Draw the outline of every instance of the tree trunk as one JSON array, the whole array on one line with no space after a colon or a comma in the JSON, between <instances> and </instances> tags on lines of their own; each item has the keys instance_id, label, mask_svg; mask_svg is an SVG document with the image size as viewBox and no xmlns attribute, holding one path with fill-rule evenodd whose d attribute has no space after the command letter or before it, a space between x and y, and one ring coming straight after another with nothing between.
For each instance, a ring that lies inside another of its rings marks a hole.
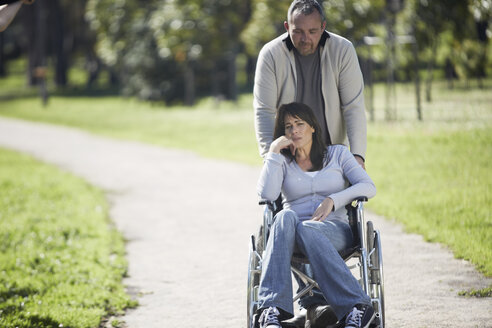
<instances>
[{"instance_id":1,"label":"tree trunk","mask_svg":"<svg viewBox=\"0 0 492 328\"><path fill-rule=\"evenodd\" d=\"M65 41L63 17L63 12L59 0L51 0L50 2L51 6L50 6L52 18L52 28L54 47L55 54L56 58L55 75L55 82L57 86L67 86L67 72L68 66L67 53L65 45Z\"/></svg>"},{"instance_id":2,"label":"tree trunk","mask_svg":"<svg viewBox=\"0 0 492 328\"><path fill-rule=\"evenodd\" d=\"M421 103L420 82L419 68L418 49L418 45L416 41L412 44L412 48L414 56L414 65L415 83L416 101L417 117L419 121L423 120L422 114Z\"/></svg>"},{"instance_id":3,"label":"tree trunk","mask_svg":"<svg viewBox=\"0 0 492 328\"><path fill-rule=\"evenodd\" d=\"M247 84L248 90L250 87L251 89L254 84L254 79L256 64L256 59L248 55L247 57L246 72L247 80Z\"/></svg>"},{"instance_id":4,"label":"tree trunk","mask_svg":"<svg viewBox=\"0 0 492 328\"><path fill-rule=\"evenodd\" d=\"M24 24L23 24L26 36L28 40L27 44L28 60L28 65L26 74L27 82L27 86L33 86L37 84L37 81L34 75L35 68L38 66L38 56L36 44L36 31L37 25L36 23L37 17L36 13L39 2L36 2L32 5L28 6L24 6Z\"/></svg>"},{"instance_id":5,"label":"tree trunk","mask_svg":"<svg viewBox=\"0 0 492 328\"><path fill-rule=\"evenodd\" d=\"M184 77L185 81L185 90L184 101L186 106L193 106L195 101L195 76L193 68L191 63L187 62L185 66L185 72Z\"/></svg>"},{"instance_id":6,"label":"tree trunk","mask_svg":"<svg viewBox=\"0 0 492 328\"><path fill-rule=\"evenodd\" d=\"M431 58L428 62L427 68L426 89L426 101L431 103L432 99L432 90L433 72L435 63L435 59L437 55L437 40L433 40L432 45L432 53Z\"/></svg>"},{"instance_id":7,"label":"tree trunk","mask_svg":"<svg viewBox=\"0 0 492 328\"><path fill-rule=\"evenodd\" d=\"M212 94L215 99L219 99L220 95L220 91L218 77L218 71L217 64L215 63L213 63L210 79L211 83L211 90Z\"/></svg>"},{"instance_id":8,"label":"tree trunk","mask_svg":"<svg viewBox=\"0 0 492 328\"><path fill-rule=\"evenodd\" d=\"M48 101L48 95L46 81L47 64L46 57L46 36L47 18L48 12L43 4L38 2L36 7L37 17L37 36L38 34L37 43L37 51L39 60L38 65L35 69L35 76L39 84L40 90L40 95L42 100L43 106L46 106Z\"/></svg>"},{"instance_id":9,"label":"tree trunk","mask_svg":"<svg viewBox=\"0 0 492 328\"><path fill-rule=\"evenodd\" d=\"M386 66L387 70L386 91L386 96L385 121L393 121L397 119L396 98L395 76L396 64L396 39L395 30L396 18L394 14L389 14L389 16L387 19L388 43L387 60Z\"/></svg>"},{"instance_id":10,"label":"tree trunk","mask_svg":"<svg viewBox=\"0 0 492 328\"><path fill-rule=\"evenodd\" d=\"M5 63L4 44L4 34L2 33L0 33L0 77L4 77L6 76Z\"/></svg>"},{"instance_id":11,"label":"tree trunk","mask_svg":"<svg viewBox=\"0 0 492 328\"><path fill-rule=\"evenodd\" d=\"M228 87L227 94L227 99L230 100L236 101L237 99L237 91L236 70L237 70L236 63L236 55L237 55L235 50L234 50L229 53L227 61L228 61L227 76L227 89Z\"/></svg>"}]
</instances>

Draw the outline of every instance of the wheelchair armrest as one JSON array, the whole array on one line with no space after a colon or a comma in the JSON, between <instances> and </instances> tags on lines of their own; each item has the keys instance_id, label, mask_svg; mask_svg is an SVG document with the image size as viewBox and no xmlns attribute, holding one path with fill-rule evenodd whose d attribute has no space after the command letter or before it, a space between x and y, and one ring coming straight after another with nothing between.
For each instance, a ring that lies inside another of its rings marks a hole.
<instances>
[{"instance_id":1,"label":"wheelchair armrest","mask_svg":"<svg viewBox=\"0 0 492 328\"><path fill-rule=\"evenodd\" d=\"M362 197L360 197L353 199L353 201L349 204L353 207L357 207L359 203L363 202L367 202L368 200L368 198L364 196Z\"/></svg>"},{"instance_id":2,"label":"wheelchair armrest","mask_svg":"<svg viewBox=\"0 0 492 328\"><path fill-rule=\"evenodd\" d=\"M274 201L273 201L262 199L259 201L259 205L267 205L269 209L273 212L277 211L276 210L276 205Z\"/></svg>"}]
</instances>

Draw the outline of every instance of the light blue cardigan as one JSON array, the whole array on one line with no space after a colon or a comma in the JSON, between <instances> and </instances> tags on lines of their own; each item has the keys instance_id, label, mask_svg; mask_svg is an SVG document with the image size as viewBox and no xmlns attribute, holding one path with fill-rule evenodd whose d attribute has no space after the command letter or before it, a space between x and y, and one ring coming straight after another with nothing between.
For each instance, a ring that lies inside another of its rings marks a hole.
<instances>
[{"instance_id":1,"label":"light blue cardigan","mask_svg":"<svg viewBox=\"0 0 492 328\"><path fill-rule=\"evenodd\" d=\"M325 166L312 177L302 170L294 160L291 161L283 155L270 152L266 156L257 187L258 194L263 199L272 201L276 200L282 191L283 209L291 209L296 212L301 220L310 219L315 210L325 198L330 197L334 202L334 210L326 219L348 221L345 206L350 203L353 199L364 196L371 199L376 193L375 185L364 169L359 165L347 147L343 145L332 145L327 147L327 160L325 160Z\"/></svg>"}]
</instances>

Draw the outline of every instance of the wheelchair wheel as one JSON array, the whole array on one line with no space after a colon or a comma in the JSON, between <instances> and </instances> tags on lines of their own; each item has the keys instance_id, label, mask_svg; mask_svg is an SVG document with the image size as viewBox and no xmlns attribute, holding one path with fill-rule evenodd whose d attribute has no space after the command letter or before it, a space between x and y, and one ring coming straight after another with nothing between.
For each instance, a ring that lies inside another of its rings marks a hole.
<instances>
[{"instance_id":1,"label":"wheelchair wheel","mask_svg":"<svg viewBox=\"0 0 492 328\"><path fill-rule=\"evenodd\" d=\"M366 232L367 236L366 238L367 244L367 250L371 265L371 267L377 268L379 267L378 260L375 248L375 233L372 221L368 221L367 224ZM374 284L376 284L377 283L377 279L376 275L369 274L370 282Z\"/></svg>"},{"instance_id":2,"label":"wheelchair wheel","mask_svg":"<svg viewBox=\"0 0 492 328\"><path fill-rule=\"evenodd\" d=\"M247 295L247 328L254 328L256 324L256 313L258 309L258 293L261 271L261 265L259 255L263 254L263 227L261 226L258 233L257 237L251 235L249 258L248 276Z\"/></svg>"},{"instance_id":3,"label":"wheelchair wheel","mask_svg":"<svg viewBox=\"0 0 492 328\"><path fill-rule=\"evenodd\" d=\"M371 256L370 255L371 264L369 272L371 297L373 300L373 304L377 317L376 323L375 327L384 328L385 324L385 314L384 291L384 284L383 263L381 243L379 231L374 231L373 229L370 239L368 235L368 245L372 245L368 251L370 252Z\"/></svg>"}]
</instances>

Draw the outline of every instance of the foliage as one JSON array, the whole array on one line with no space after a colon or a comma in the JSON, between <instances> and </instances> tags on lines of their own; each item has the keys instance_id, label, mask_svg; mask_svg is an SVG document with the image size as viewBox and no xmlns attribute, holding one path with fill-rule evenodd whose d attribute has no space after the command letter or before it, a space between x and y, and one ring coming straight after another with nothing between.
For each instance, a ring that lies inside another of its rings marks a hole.
<instances>
[{"instance_id":1,"label":"foliage","mask_svg":"<svg viewBox=\"0 0 492 328\"><path fill-rule=\"evenodd\" d=\"M492 1L465 1L459 0L447 1L439 1L417 0L414 4L412 21L414 21L414 33L420 48L424 55L422 59L426 61L434 61L438 50L441 54L439 58L442 66L447 60L454 65L457 75L462 78L485 77L485 69L487 59L485 55L487 39L481 41L477 32L477 28L481 22L488 22L491 17L488 8L492 9Z\"/></svg>"},{"instance_id":2,"label":"foliage","mask_svg":"<svg viewBox=\"0 0 492 328\"><path fill-rule=\"evenodd\" d=\"M97 327L103 315L118 313L132 304L120 281L127 270L124 258L124 246L122 238L109 223L107 217L107 206L102 193L79 179L11 151L0 150L0 186L2 193L0 200L0 262L2 266L0 273L0 326L8 328L21 327Z\"/></svg>"},{"instance_id":3,"label":"foliage","mask_svg":"<svg viewBox=\"0 0 492 328\"><path fill-rule=\"evenodd\" d=\"M337 0L331 1L323 1L324 8L327 19L327 29L343 36L347 38L356 44L362 44L364 36L372 34L377 29L377 25L381 24L383 19L385 0L362 0L353 0L349 1Z\"/></svg>"},{"instance_id":4,"label":"foliage","mask_svg":"<svg viewBox=\"0 0 492 328\"><path fill-rule=\"evenodd\" d=\"M289 1L263 0L252 0L252 11L251 18L247 23L247 25L241 34L241 39L245 44L247 53L252 56L257 56L263 45L281 34L285 32L285 30L283 22L287 20L287 13L290 3Z\"/></svg>"},{"instance_id":5,"label":"foliage","mask_svg":"<svg viewBox=\"0 0 492 328\"><path fill-rule=\"evenodd\" d=\"M197 0L184 2L172 0L156 0L143 2L135 0L88 0L86 17L90 25L98 34L98 52L105 63L120 73L126 94L135 94L144 99L163 99L171 101L177 98L183 99L183 87L188 83L187 78L196 69L202 74L208 75L209 79L198 80L197 89L210 89L210 80L221 71L227 72L227 68L216 64L228 59L228 55L234 59L240 48L238 37L247 16L248 2L240 0Z\"/></svg>"},{"instance_id":6,"label":"foliage","mask_svg":"<svg viewBox=\"0 0 492 328\"><path fill-rule=\"evenodd\" d=\"M58 85L63 85L63 70L82 61L87 72L87 85L91 85L100 72L109 72L107 83L119 82L119 88L124 95L134 95L147 100L163 100L169 103L178 101L191 104L199 97L208 95L235 100L238 88L251 88L257 54L264 44L284 32L284 26L290 1L262 0L85 0L81 1L53 0L46 9L48 26L46 44L49 66L55 66L48 79L55 79ZM492 61L488 55L492 50L490 39L492 32L492 0L404 0L402 10L390 14L386 0L320 0L327 18L327 29L352 41L356 47L364 73L369 73L369 58L374 70L371 80L382 80L386 74L388 55L389 24L394 18L396 36L415 36L418 46L418 56L410 44L398 44L396 50L396 75L401 81L416 77L411 72L417 59L429 69L428 82L432 77L432 68L446 68L459 79L483 78L492 71ZM2 36L6 61L24 54L29 58L28 76L32 76L40 50L36 46L34 19L41 7L37 1L34 6L25 6L9 29ZM369 46L363 41L366 36L377 37L380 44Z\"/></svg>"}]
</instances>

